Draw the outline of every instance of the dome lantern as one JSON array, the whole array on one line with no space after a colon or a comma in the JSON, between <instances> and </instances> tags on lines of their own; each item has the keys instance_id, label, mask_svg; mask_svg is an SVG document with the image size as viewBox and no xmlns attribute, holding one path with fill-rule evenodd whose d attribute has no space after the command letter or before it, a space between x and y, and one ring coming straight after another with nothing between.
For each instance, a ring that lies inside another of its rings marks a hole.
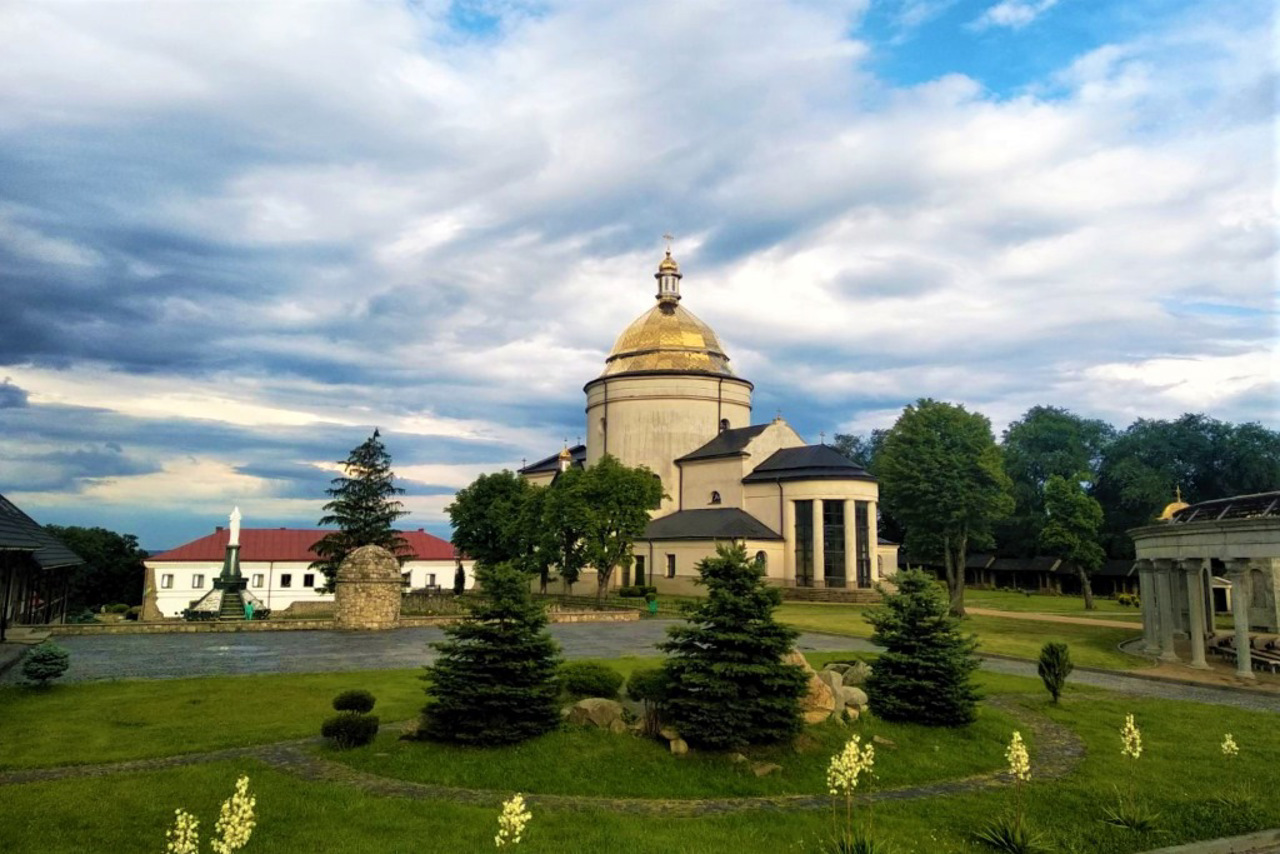
<instances>
[{"instance_id":1,"label":"dome lantern","mask_svg":"<svg viewBox=\"0 0 1280 854\"><path fill-rule=\"evenodd\" d=\"M660 304L673 305L680 301L679 283L682 275L679 271L677 262L672 258L669 246L664 259L660 263L655 277L658 282L658 292L656 296Z\"/></svg>"}]
</instances>

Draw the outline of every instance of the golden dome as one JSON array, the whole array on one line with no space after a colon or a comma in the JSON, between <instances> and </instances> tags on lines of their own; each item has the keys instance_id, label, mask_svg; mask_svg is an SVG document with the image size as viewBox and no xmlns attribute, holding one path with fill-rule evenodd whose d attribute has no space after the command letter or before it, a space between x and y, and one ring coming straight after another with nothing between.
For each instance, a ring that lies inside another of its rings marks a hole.
<instances>
[{"instance_id":1,"label":"golden dome","mask_svg":"<svg viewBox=\"0 0 1280 854\"><path fill-rule=\"evenodd\" d=\"M1168 504L1157 518L1157 521L1170 521L1177 512L1190 506L1190 504L1183 502L1179 486L1176 491L1176 497L1175 501Z\"/></svg>"},{"instance_id":2,"label":"golden dome","mask_svg":"<svg viewBox=\"0 0 1280 854\"><path fill-rule=\"evenodd\" d=\"M664 271L674 271L678 272L678 263L671 257L669 249L665 257L660 263L658 268L660 273Z\"/></svg>"},{"instance_id":3,"label":"golden dome","mask_svg":"<svg viewBox=\"0 0 1280 854\"><path fill-rule=\"evenodd\" d=\"M629 325L618 338L607 360L603 376L613 376L626 373L650 371L667 371L716 374L730 377L734 376L720 342L709 326L675 302L661 302Z\"/></svg>"}]
</instances>

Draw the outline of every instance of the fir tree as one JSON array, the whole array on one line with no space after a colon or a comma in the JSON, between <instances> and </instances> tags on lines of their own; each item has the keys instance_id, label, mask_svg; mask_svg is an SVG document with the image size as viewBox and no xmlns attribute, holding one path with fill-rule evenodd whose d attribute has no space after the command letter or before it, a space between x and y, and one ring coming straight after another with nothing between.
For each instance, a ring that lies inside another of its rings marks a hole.
<instances>
[{"instance_id":1,"label":"fir tree","mask_svg":"<svg viewBox=\"0 0 1280 854\"><path fill-rule=\"evenodd\" d=\"M397 556L404 556L409 550L408 544L393 526L396 520L407 514L402 503L393 497L405 491L394 485L394 476L390 467L391 459L380 440L379 430L375 430L371 437L352 451L346 461L341 462L345 475L334 479L326 492L333 499L322 507L328 513L320 519L319 525L337 525L339 529L326 535L311 548L320 557L310 565L321 570L326 578L326 591L332 592L337 571L343 560L352 551L366 545L381 546Z\"/></svg>"},{"instance_id":2,"label":"fir tree","mask_svg":"<svg viewBox=\"0 0 1280 854\"><path fill-rule=\"evenodd\" d=\"M699 583L707 586L707 598L687 610L688 625L670 628L670 639L659 646L671 656L665 666L668 684L663 710L688 742L717 749L780 741L801 730L800 701L808 682L801 668L783 661L798 633L774 620L773 612L781 602L780 592L765 583L763 570L748 558L743 544L717 547L717 555L698 563Z\"/></svg>"},{"instance_id":3,"label":"fir tree","mask_svg":"<svg viewBox=\"0 0 1280 854\"><path fill-rule=\"evenodd\" d=\"M865 685L871 710L881 719L937 726L961 726L974 722L979 695L970 677L979 663L973 654L977 641L960 633L960 619L950 614L948 600L930 574L917 570L904 570L892 577L897 591L886 594L883 605L868 612L865 617L875 630L871 640L886 649L876 661Z\"/></svg>"},{"instance_id":4,"label":"fir tree","mask_svg":"<svg viewBox=\"0 0 1280 854\"><path fill-rule=\"evenodd\" d=\"M446 640L432 645L439 651L439 659L427 669L428 702L423 711L420 733L429 739L471 744L502 744L518 742L547 732L559 726L557 669L560 663L559 649L546 630L547 620L542 607L531 598L527 576L508 563L484 569L479 575L485 596L471 605L471 619L445 627Z\"/></svg>"}]
</instances>

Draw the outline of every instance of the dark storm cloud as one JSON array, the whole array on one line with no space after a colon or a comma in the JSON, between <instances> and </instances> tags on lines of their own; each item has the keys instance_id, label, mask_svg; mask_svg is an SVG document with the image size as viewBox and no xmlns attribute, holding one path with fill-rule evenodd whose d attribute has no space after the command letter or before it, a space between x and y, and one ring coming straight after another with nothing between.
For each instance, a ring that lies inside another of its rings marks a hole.
<instances>
[{"instance_id":1,"label":"dark storm cloud","mask_svg":"<svg viewBox=\"0 0 1280 854\"><path fill-rule=\"evenodd\" d=\"M0 409L14 408L14 409L28 406L28 393L13 383L6 377L0 384Z\"/></svg>"}]
</instances>

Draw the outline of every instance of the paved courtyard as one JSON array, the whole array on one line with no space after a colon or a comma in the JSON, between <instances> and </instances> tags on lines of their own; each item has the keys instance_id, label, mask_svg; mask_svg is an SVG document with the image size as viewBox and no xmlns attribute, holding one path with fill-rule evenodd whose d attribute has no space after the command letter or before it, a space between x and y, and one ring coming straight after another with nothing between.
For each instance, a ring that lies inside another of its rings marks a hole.
<instances>
[{"instance_id":1,"label":"paved courtyard","mask_svg":"<svg viewBox=\"0 0 1280 854\"><path fill-rule=\"evenodd\" d=\"M164 678L226 674L295 673L419 667L434 659L436 652L427 645L445 638L442 630L435 627L373 632L299 631L236 633L193 633L58 637L57 642L71 652L71 664L64 681L83 681L123 678ZM666 628L681 621L648 620L626 623L563 623L549 626L567 658L611 658L659 655L655 645L666 638ZM805 632L797 644L802 651L873 650L867 641ZM6 673L6 682L19 678L18 667Z\"/></svg>"}]
</instances>

